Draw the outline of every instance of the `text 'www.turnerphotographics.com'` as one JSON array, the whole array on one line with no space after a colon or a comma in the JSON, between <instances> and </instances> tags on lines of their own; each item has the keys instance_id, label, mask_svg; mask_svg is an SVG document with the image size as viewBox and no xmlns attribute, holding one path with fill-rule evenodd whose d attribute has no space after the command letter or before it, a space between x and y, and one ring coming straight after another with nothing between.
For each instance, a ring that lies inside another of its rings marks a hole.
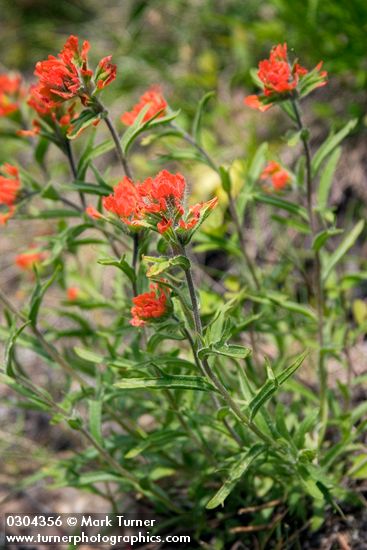
<instances>
[{"instance_id":1,"label":"text 'www.turnerphotographics.com'","mask_svg":"<svg viewBox=\"0 0 367 550\"><path fill-rule=\"evenodd\" d=\"M71 544L76 545L81 544L115 546L117 544L123 544L127 547L138 547L142 544L153 544L170 543L172 546L190 542L190 537L186 535L172 535L159 532L159 522L154 518L150 516L139 517L134 514L46 514L39 515L20 514L8 514L2 519L3 527L3 537L6 545L13 545L32 546L36 544L53 545Z\"/></svg>"}]
</instances>

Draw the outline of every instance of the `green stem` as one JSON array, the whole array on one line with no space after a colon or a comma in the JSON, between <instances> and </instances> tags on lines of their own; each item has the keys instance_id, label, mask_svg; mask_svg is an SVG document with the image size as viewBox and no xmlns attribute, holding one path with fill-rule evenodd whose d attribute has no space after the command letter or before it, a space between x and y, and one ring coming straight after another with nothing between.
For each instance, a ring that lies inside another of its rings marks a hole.
<instances>
[{"instance_id":1,"label":"green stem","mask_svg":"<svg viewBox=\"0 0 367 550\"><path fill-rule=\"evenodd\" d=\"M252 261L247 252L246 245L243 233L243 229L237 213L232 194L228 189L227 194L229 202L229 208L231 216L235 226L239 241L242 255L247 265L256 288L258 291L260 288L260 284L254 267ZM221 179L221 173L219 167L205 149L186 131L172 122L170 124L172 128L176 130L182 137L186 141L195 148L203 156L207 163L219 176Z\"/></svg>"},{"instance_id":2,"label":"green stem","mask_svg":"<svg viewBox=\"0 0 367 550\"><path fill-rule=\"evenodd\" d=\"M328 414L327 393L327 370L325 365L323 349L324 345L324 334L323 327L324 321L323 317L324 313L324 295L322 283L321 260L319 251L315 251L314 254L315 263L314 290L317 307L317 317L318 321L317 325L318 347L319 345L318 356L318 368L320 388L320 417L322 421L323 428L320 434L319 442L321 443L323 438L326 427ZM306 162L306 184L307 208L311 231L312 240L313 242L317 234L317 223L313 207L312 157L308 137L306 133L297 99L292 99L292 103L298 129L301 131L301 136Z\"/></svg>"},{"instance_id":3,"label":"green stem","mask_svg":"<svg viewBox=\"0 0 367 550\"><path fill-rule=\"evenodd\" d=\"M133 174L129 163L127 158L122 149L119 137L107 110L99 100L96 100L96 104L97 108L102 114L106 125L111 135L113 141L115 145L115 150L118 158L123 170L124 174L131 180L133 180ZM137 271L137 265L139 257L139 234L134 232L133 239L133 251L132 266L136 274ZM133 292L134 296L137 296L137 288L136 283L133 283Z\"/></svg>"},{"instance_id":4,"label":"green stem","mask_svg":"<svg viewBox=\"0 0 367 550\"><path fill-rule=\"evenodd\" d=\"M65 141L65 152L68 159L72 175L75 181L78 179L78 176L76 164L75 160L70 141L69 139L65 138L64 143ZM86 203L84 195L82 192L79 192L79 197L84 211L86 207Z\"/></svg>"},{"instance_id":5,"label":"green stem","mask_svg":"<svg viewBox=\"0 0 367 550\"><path fill-rule=\"evenodd\" d=\"M258 427L245 416L217 376L215 375L206 358L205 358L200 361L202 369L208 379L212 382L236 417L264 442L271 446L275 446L273 440L267 435L257 428ZM201 341L203 334L198 302L192 275L191 268L185 269L186 280L190 296L195 324L196 332ZM185 248L182 246L180 251L182 255L187 256Z\"/></svg>"}]
</instances>

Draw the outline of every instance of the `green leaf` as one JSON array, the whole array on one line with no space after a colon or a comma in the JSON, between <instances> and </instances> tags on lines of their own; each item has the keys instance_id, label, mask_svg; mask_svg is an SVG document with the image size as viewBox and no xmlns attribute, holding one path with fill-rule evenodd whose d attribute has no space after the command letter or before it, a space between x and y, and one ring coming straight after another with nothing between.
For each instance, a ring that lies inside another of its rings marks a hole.
<instances>
[{"instance_id":1,"label":"green leaf","mask_svg":"<svg viewBox=\"0 0 367 550\"><path fill-rule=\"evenodd\" d=\"M48 140L44 138L40 137L34 153L35 160L36 160L38 164L42 166L47 152L50 144L49 140Z\"/></svg>"},{"instance_id":2,"label":"green leaf","mask_svg":"<svg viewBox=\"0 0 367 550\"><path fill-rule=\"evenodd\" d=\"M91 160L96 158L106 153L113 149L115 145L112 139L108 139L93 147L87 148L86 150L80 158L78 165L78 175L83 176L86 172L88 166Z\"/></svg>"},{"instance_id":3,"label":"green leaf","mask_svg":"<svg viewBox=\"0 0 367 550\"><path fill-rule=\"evenodd\" d=\"M59 195L51 183L49 183L43 190L41 193L41 197L43 197L43 198L55 201L55 200L59 200Z\"/></svg>"},{"instance_id":4,"label":"green leaf","mask_svg":"<svg viewBox=\"0 0 367 550\"><path fill-rule=\"evenodd\" d=\"M146 105L140 112L134 122L124 133L121 140L121 147L125 156L127 154L128 150L138 136L143 132L147 130L155 127L169 122L178 116L179 111L171 113L164 117L160 117L160 112L156 113L150 120L143 122L144 117L150 108L150 105Z\"/></svg>"},{"instance_id":5,"label":"green leaf","mask_svg":"<svg viewBox=\"0 0 367 550\"><path fill-rule=\"evenodd\" d=\"M222 166L220 166L219 169L220 176L223 189L228 194L231 190L231 179L228 170Z\"/></svg>"},{"instance_id":6,"label":"green leaf","mask_svg":"<svg viewBox=\"0 0 367 550\"><path fill-rule=\"evenodd\" d=\"M87 183L79 180L75 180L72 184L63 184L63 189L74 191L80 191L80 192L93 195L104 196L110 193L112 189L106 185Z\"/></svg>"},{"instance_id":7,"label":"green leaf","mask_svg":"<svg viewBox=\"0 0 367 550\"><path fill-rule=\"evenodd\" d=\"M113 385L116 387L122 389L180 389L188 389L202 391L217 391L215 387L208 383L205 378L196 376L180 375L165 375L164 377L158 378L157 377L151 378L128 378Z\"/></svg>"},{"instance_id":8,"label":"green leaf","mask_svg":"<svg viewBox=\"0 0 367 550\"><path fill-rule=\"evenodd\" d=\"M136 275L134 270L129 263L125 260L124 255L120 260L110 259L101 259L96 262L102 265L108 265L117 267L119 269L125 273L130 280L133 284L136 280Z\"/></svg>"},{"instance_id":9,"label":"green leaf","mask_svg":"<svg viewBox=\"0 0 367 550\"><path fill-rule=\"evenodd\" d=\"M52 276L42 285L37 274L37 281L36 286L33 292L30 303L30 308L28 317L32 325L36 325L39 309L41 305L44 296L47 290L52 284L56 278L61 269L61 266L57 266Z\"/></svg>"},{"instance_id":10,"label":"green leaf","mask_svg":"<svg viewBox=\"0 0 367 550\"><path fill-rule=\"evenodd\" d=\"M103 441L101 429L102 417L102 400L93 399L88 400L89 418L89 427L91 434L98 443L103 447Z\"/></svg>"},{"instance_id":11,"label":"green leaf","mask_svg":"<svg viewBox=\"0 0 367 550\"><path fill-rule=\"evenodd\" d=\"M164 430L155 432L149 435L144 439L136 446L129 450L125 455L125 459L130 459L134 458L139 455L146 450L160 450L164 448L169 445L175 445L178 438L186 437L186 433L176 430L164 429Z\"/></svg>"},{"instance_id":12,"label":"green leaf","mask_svg":"<svg viewBox=\"0 0 367 550\"><path fill-rule=\"evenodd\" d=\"M272 375L259 390L248 406L250 421L252 421L258 412L277 390L279 386L283 384L301 366L305 358L308 354L308 352L304 352L287 368L283 372L276 376Z\"/></svg>"},{"instance_id":13,"label":"green leaf","mask_svg":"<svg viewBox=\"0 0 367 550\"><path fill-rule=\"evenodd\" d=\"M243 359L247 357L252 353L252 349L237 345L232 345L216 343L208 347L203 348L198 351L198 355L201 360L204 356L213 355L218 355L230 357L238 359Z\"/></svg>"},{"instance_id":14,"label":"green leaf","mask_svg":"<svg viewBox=\"0 0 367 550\"><path fill-rule=\"evenodd\" d=\"M72 126L72 130L68 132L67 137L70 140L77 138L82 131L93 123L101 118L101 114L96 114L93 110L89 109L84 109L81 113L77 118L71 121Z\"/></svg>"},{"instance_id":15,"label":"green leaf","mask_svg":"<svg viewBox=\"0 0 367 550\"><path fill-rule=\"evenodd\" d=\"M324 142L318 150L313 157L312 162L312 175L315 176L320 168L322 163L330 153L331 154L334 150L343 140L357 125L358 119L353 119L346 124L340 131L335 134L329 136Z\"/></svg>"},{"instance_id":16,"label":"green leaf","mask_svg":"<svg viewBox=\"0 0 367 550\"><path fill-rule=\"evenodd\" d=\"M75 346L74 348L74 352L75 352L77 356L89 362L96 364L100 364L104 361L104 357L92 351L82 348Z\"/></svg>"},{"instance_id":17,"label":"green leaf","mask_svg":"<svg viewBox=\"0 0 367 550\"><path fill-rule=\"evenodd\" d=\"M265 451L266 447L260 444L257 444L252 447L247 452L241 453L237 459L230 468L228 476L224 483L217 492L210 500L206 506L207 509L213 509L220 505L223 505L224 501L233 490L237 484L256 458Z\"/></svg>"},{"instance_id":18,"label":"green leaf","mask_svg":"<svg viewBox=\"0 0 367 550\"><path fill-rule=\"evenodd\" d=\"M329 195L335 172L337 166L341 155L341 148L337 147L333 152L327 162L322 172L317 192L317 207L321 212L327 208L328 200Z\"/></svg>"},{"instance_id":19,"label":"green leaf","mask_svg":"<svg viewBox=\"0 0 367 550\"><path fill-rule=\"evenodd\" d=\"M80 217L80 212L72 209L51 209L45 210L45 209L34 215L30 214L22 214L17 216L18 219L28 220L37 219L44 219L67 218L73 218Z\"/></svg>"},{"instance_id":20,"label":"green leaf","mask_svg":"<svg viewBox=\"0 0 367 550\"><path fill-rule=\"evenodd\" d=\"M181 267L186 272L190 267L190 261L186 256L178 255L168 259L160 257L146 256L143 257L144 261L154 264L150 266L147 272L147 277L156 277L167 271L172 268L177 267Z\"/></svg>"},{"instance_id":21,"label":"green leaf","mask_svg":"<svg viewBox=\"0 0 367 550\"><path fill-rule=\"evenodd\" d=\"M192 128L192 135L194 138L195 142L200 144L201 142L200 138L202 117L204 109L205 109L207 104L211 98L216 94L212 91L205 94L201 99L198 105L195 115Z\"/></svg>"},{"instance_id":22,"label":"green leaf","mask_svg":"<svg viewBox=\"0 0 367 550\"><path fill-rule=\"evenodd\" d=\"M279 293L269 291L264 298L276 304L280 307L289 311L300 314L314 320L318 319L315 313L309 306L300 304L296 302L289 300L286 296Z\"/></svg>"},{"instance_id":23,"label":"green leaf","mask_svg":"<svg viewBox=\"0 0 367 550\"><path fill-rule=\"evenodd\" d=\"M24 323L17 329L15 322L10 331L10 335L5 348L4 359L6 374L11 377L15 377L15 373L12 366L12 362L14 353L14 348L18 337L23 331L31 322L30 320Z\"/></svg>"},{"instance_id":24,"label":"green leaf","mask_svg":"<svg viewBox=\"0 0 367 550\"><path fill-rule=\"evenodd\" d=\"M346 253L355 243L359 236L363 230L364 226L364 220L360 220L355 226L349 234L344 238L342 242L329 258L327 262L325 263L323 271L323 278L324 282L326 281L336 265L342 258Z\"/></svg>"},{"instance_id":25,"label":"green leaf","mask_svg":"<svg viewBox=\"0 0 367 550\"><path fill-rule=\"evenodd\" d=\"M327 241L333 236L344 232L343 231L342 229L338 229L334 228L333 229L329 229L321 232L316 235L312 245L313 250L318 251L322 248Z\"/></svg>"},{"instance_id":26,"label":"green leaf","mask_svg":"<svg viewBox=\"0 0 367 550\"><path fill-rule=\"evenodd\" d=\"M298 130L300 131L286 133L288 134L286 136L287 141L287 145L290 147L292 147L296 146L299 142L301 138L302 132L302 130Z\"/></svg>"},{"instance_id":27,"label":"green leaf","mask_svg":"<svg viewBox=\"0 0 367 550\"><path fill-rule=\"evenodd\" d=\"M273 195L269 195L264 193L257 193L253 196L255 200L261 203L276 207L291 213L299 216L308 222L308 217L307 212L305 208L297 204L280 198Z\"/></svg>"}]
</instances>

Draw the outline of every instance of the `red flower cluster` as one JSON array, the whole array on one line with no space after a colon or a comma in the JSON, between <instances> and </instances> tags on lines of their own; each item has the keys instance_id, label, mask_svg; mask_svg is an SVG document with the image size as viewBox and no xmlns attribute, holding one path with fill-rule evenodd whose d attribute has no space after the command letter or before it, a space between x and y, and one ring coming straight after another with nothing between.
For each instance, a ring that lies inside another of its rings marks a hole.
<instances>
[{"instance_id":1,"label":"red flower cluster","mask_svg":"<svg viewBox=\"0 0 367 550\"><path fill-rule=\"evenodd\" d=\"M23 94L22 84L22 80L20 76L16 75L12 76L7 74L0 74L0 117L4 117L9 115L19 110L19 100Z\"/></svg>"},{"instance_id":2,"label":"red flower cluster","mask_svg":"<svg viewBox=\"0 0 367 550\"><path fill-rule=\"evenodd\" d=\"M126 224L130 225L138 217L140 202L140 198L137 189L129 178L125 176L123 180L114 188L114 194L103 198L103 206L106 210L115 214L123 220Z\"/></svg>"},{"instance_id":3,"label":"red flower cluster","mask_svg":"<svg viewBox=\"0 0 367 550\"><path fill-rule=\"evenodd\" d=\"M53 106L40 100L37 91L37 87L33 85L30 88L29 92L28 105L36 112L40 119L47 123L50 127L57 127L59 131L65 134L72 128L71 121L76 116L75 111L75 101L67 108L62 104ZM16 134L23 136L34 136L40 133L41 129L41 122L37 119L33 119L32 124L33 130L19 130Z\"/></svg>"},{"instance_id":4,"label":"red flower cluster","mask_svg":"<svg viewBox=\"0 0 367 550\"><path fill-rule=\"evenodd\" d=\"M274 161L270 161L260 175L260 179L267 180L269 177L275 190L281 190L289 184L291 180L290 174L283 168L282 168L280 164Z\"/></svg>"},{"instance_id":5,"label":"red flower cluster","mask_svg":"<svg viewBox=\"0 0 367 550\"><path fill-rule=\"evenodd\" d=\"M33 266L43 261L46 257L45 252L40 252L34 251L36 252L29 252L20 254L15 257L15 262L18 267L23 270L28 270L33 268Z\"/></svg>"},{"instance_id":6,"label":"red flower cluster","mask_svg":"<svg viewBox=\"0 0 367 550\"><path fill-rule=\"evenodd\" d=\"M269 59L260 61L257 75L263 85L264 96L250 95L244 99L244 103L250 107L261 111L265 111L270 108L272 104L269 99L279 100L288 97L290 93L296 89L300 82L306 75L310 74L310 91L326 84L326 78L327 74L324 70L320 72L323 63L319 63L311 73L306 69L297 63L290 65L287 56L287 44L273 46Z\"/></svg>"},{"instance_id":7,"label":"red flower cluster","mask_svg":"<svg viewBox=\"0 0 367 550\"><path fill-rule=\"evenodd\" d=\"M150 291L136 296L133 300L134 305L131 309L132 318L130 324L137 327L145 325L149 321L163 317L168 312L167 301L167 291L157 284L150 284Z\"/></svg>"},{"instance_id":8,"label":"red flower cluster","mask_svg":"<svg viewBox=\"0 0 367 550\"><path fill-rule=\"evenodd\" d=\"M38 77L39 81L33 91L34 97L48 108L52 108L58 106L65 101L79 97L84 105L88 104L90 98L94 91L92 83L93 72L88 67L87 55L90 48L89 41L84 41L80 50L78 37L74 36L70 36L67 40L62 50L57 57L50 55L47 60L37 62L34 74ZM115 78L116 72L116 66L110 62L111 57L109 56L100 61L94 79L94 84L98 90L108 85Z\"/></svg>"},{"instance_id":9,"label":"red flower cluster","mask_svg":"<svg viewBox=\"0 0 367 550\"><path fill-rule=\"evenodd\" d=\"M0 213L0 225L5 224L11 216L13 216L15 209L14 204L18 194L21 184L19 177L19 171L15 166L5 163L0 169L0 205L6 206L7 212L4 214Z\"/></svg>"},{"instance_id":10,"label":"red flower cluster","mask_svg":"<svg viewBox=\"0 0 367 550\"><path fill-rule=\"evenodd\" d=\"M124 113L121 117L121 121L125 124L129 126L133 124L140 113L148 104L149 108L145 114L142 122L147 122L158 113L161 113L157 116L162 118L166 113L167 103L162 94L160 86L153 86L141 96L138 103L133 107L132 111Z\"/></svg>"},{"instance_id":11,"label":"red flower cluster","mask_svg":"<svg viewBox=\"0 0 367 550\"><path fill-rule=\"evenodd\" d=\"M134 186L133 182L126 177L114 188L114 194L103 199L103 205L105 209L116 214L127 224L133 226L146 226L163 234L171 228L175 230L186 232L194 228L217 205L217 197L205 203L199 203L192 207L186 212L183 204L186 186L185 178L180 174L172 174L165 169L152 178L147 178L144 182Z\"/></svg>"}]
</instances>

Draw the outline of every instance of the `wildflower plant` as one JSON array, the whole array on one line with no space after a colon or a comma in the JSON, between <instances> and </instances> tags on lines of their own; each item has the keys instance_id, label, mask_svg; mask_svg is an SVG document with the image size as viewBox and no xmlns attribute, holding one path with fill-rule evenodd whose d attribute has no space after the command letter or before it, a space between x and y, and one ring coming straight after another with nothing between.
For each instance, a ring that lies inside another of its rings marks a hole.
<instances>
[{"instance_id":1,"label":"wildflower plant","mask_svg":"<svg viewBox=\"0 0 367 550\"><path fill-rule=\"evenodd\" d=\"M17 105L23 116L12 121L14 131L34 150L35 168L3 164L0 177L1 231L26 219L54 219L54 233L39 238L35 250L19 251L15 265L35 274L22 282L29 293L29 302L20 306L2 290L0 296L5 311L1 336L7 345L1 377L30 407L47 412L54 427L62 423L81 434L82 444L77 453L43 468L39 477L51 477L57 483L91 491L106 498L106 504L123 509L126 494L137 495L174 526L200 524L195 537L222 548L242 531L238 509L259 504L258 524L266 513L280 542L289 534L280 519L287 516L287 525L309 520L313 529L323 524L327 508L342 513L343 503L357 499L352 473L363 450L366 407L362 404L352 408L353 388L351 383L328 384L329 360L345 363L350 348L363 332L362 324L357 330L341 323L348 294L366 272L349 271L348 253L365 231L362 219L352 228L342 228L328 198L340 153L340 143L356 126L355 120L331 135L315 150L300 108L304 97L327 83L320 64L310 72L289 56L286 44L273 47L269 59L260 62L255 78L261 94L246 96L245 104L262 112L279 105L290 123L292 147L299 147L294 167L274 159L264 143L245 164L238 182L230 165L226 165L202 144L200 131L211 93L198 104L191 133L181 126L179 112L172 111L161 89L154 86L141 96L139 103L120 118L126 127L121 137L102 100L105 87L113 85L117 68L107 55L91 70L88 60L89 43L71 35L60 53L36 64L34 82L19 108L18 88L6 87L7 75L0 77L0 107ZM286 237L275 265L261 263L261 237L250 250L248 219L259 211L270 213L268 221ZM161 156L162 170L140 175L131 166L130 153L143 133L166 150ZM217 186L201 203L192 200L192 179L185 172L186 162L200 164L215 175ZM19 348L29 348L56 377L50 387L39 387L18 356ZM47 148L57 147L71 174L67 182L59 183L47 163ZM199 258L208 253L225 254L229 272L212 272ZM115 181L103 167L106 153L114 150L121 174ZM72 258L81 258L86 246L98 253L81 275ZM222 535L218 538L203 519L211 516L216 509ZM110 137L95 143L104 125ZM55 314L62 324L53 326L48 317ZM48 307L46 297L53 294L56 305ZM102 287L98 281L106 277L110 285ZM148 415L150 427L143 425ZM349 381L351 365L346 368Z\"/></svg>"}]
</instances>

